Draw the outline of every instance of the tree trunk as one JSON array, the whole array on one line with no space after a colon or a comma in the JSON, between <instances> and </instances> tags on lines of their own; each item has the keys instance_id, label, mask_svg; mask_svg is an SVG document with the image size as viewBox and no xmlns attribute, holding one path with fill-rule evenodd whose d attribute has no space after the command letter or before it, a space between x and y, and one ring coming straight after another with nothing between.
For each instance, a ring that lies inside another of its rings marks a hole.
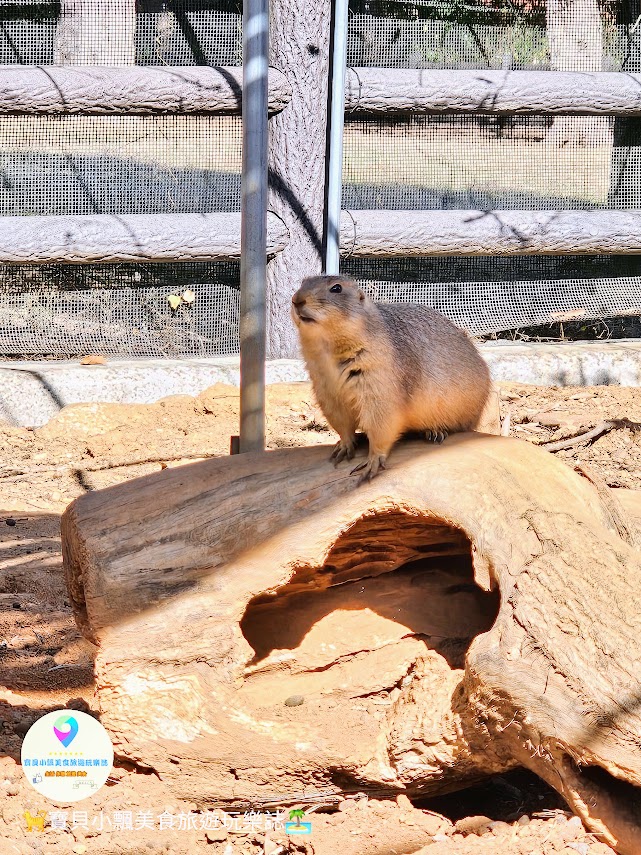
<instances>
[{"instance_id":1,"label":"tree trunk","mask_svg":"<svg viewBox=\"0 0 641 855\"><path fill-rule=\"evenodd\" d=\"M321 273L323 265L323 227L325 188L325 161L331 10L331 0L310 3L303 0L273 0L270 4L270 66L282 72L293 88L290 104L269 122L269 208L285 222L290 234L288 248L269 263L267 276L268 346L271 357L290 357L298 354L298 344L295 330L290 319L291 297L304 277Z\"/></svg>"},{"instance_id":2,"label":"tree trunk","mask_svg":"<svg viewBox=\"0 0 641 855\"><path fill-rule=\"evenodd\" d=\"M603 70L603 30L598 0L547 0L547 29L552 69L556 71L572 71L599 72ZM607 116L597 117L556 117L548 133L548 142L560 146L568 144L591 145L612 145L612 119Z\"/></svg>"},{"instance_id":3,"label":"tree trunk","mask_svg":"<svg viewBox=\"0 0 641 855\"><path fill-rule=\"evenodd\" d=\"M54 65L115 65L119 66L135 64L135 31L136 21L135 0L63 0L60 4L60 16L54 44Z\"/></svg>"},{"instance_id":4,"label":"tree trunk","mask_svg":"<svg viewBox=\"0 0 641 855\"><path fill-rule=\"evenodd\" d=\"M589 827L625 855L641 854L641 712L640 553L612 493L540 449L516 440L479 434L455 435L441 446L404 442L393 449L388 470L367 486L357 487L346 466L331 467L326 447L292 449L213 460L173 469L84 496L73 503L63 516L63 546L67 583L80 628L100 645L95 668L102 716L120 756L153 769L183 798L229 805L279 803L350 789L416 795L443 792L518 765L532 769L558 790Z\"/></svg>"}]
</instances>

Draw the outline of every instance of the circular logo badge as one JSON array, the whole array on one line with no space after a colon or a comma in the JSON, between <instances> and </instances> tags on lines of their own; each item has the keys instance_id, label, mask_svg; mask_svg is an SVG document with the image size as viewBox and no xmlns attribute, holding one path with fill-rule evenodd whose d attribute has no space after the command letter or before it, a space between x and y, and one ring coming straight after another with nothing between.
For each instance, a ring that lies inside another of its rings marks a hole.
<instances>
[{"instance_id":1,"label":"circular logo badge","mask_svg":"<svg viewBox=\"0 0 641 855\"><path fill-rule=\"evenodd\" d=\"M93 794L104 785L113 767L113 747L107 732L101 723L88 714L73 710L57 710L44 715L31 726L24 739L21 751L22 766L27 779L38 792L50 800L64 803L78 801Z\"/></svg>"}]
</instances>

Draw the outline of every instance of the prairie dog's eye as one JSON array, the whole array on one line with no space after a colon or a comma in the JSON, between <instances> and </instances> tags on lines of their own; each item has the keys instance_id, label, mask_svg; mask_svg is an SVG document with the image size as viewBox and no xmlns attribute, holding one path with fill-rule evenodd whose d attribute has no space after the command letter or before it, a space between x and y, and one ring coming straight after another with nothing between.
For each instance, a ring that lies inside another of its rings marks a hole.
<instances>
[{"instance_id":1,"label":"prairie dog's eye","mask_svg":"<svg viewBox=\"0 0 641 855\"><path fill-rule=\"evenodd\" d=\"M341 293L342 291L342 287L340 284L336 283L330 288L330 292L335 293Z\"/></svg>"}]
</instances>

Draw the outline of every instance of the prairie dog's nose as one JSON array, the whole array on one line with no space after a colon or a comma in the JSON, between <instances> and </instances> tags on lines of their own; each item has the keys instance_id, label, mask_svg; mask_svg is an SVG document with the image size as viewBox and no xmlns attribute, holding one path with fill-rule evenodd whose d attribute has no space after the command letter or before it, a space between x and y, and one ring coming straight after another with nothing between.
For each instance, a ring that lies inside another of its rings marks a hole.
<instances>
[{"instance_id":1,"label":"prairie dog's nose","mask_svg":"<svg viewBox=\"0 0 641 855\"><path fill-rule=\"evenodd\" d=\"M305 305L306 301L303 297L299 296L298 292L297 291L292 298L292 304L297 307L297 308L302 306Z\"/></svg>"}]
</instances>

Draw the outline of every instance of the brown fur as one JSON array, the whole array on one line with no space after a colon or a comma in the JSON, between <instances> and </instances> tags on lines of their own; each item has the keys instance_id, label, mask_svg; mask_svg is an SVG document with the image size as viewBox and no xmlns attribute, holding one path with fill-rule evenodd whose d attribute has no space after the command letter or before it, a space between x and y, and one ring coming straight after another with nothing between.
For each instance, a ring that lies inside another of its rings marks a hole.
<instances>
[{"instance_id":1,"label":"brown fur","mask_svg":"<svg viewBox=\"0 0 641 855\"><path fill-rule=\"evenodd\" d=\"M292 316L299 332L303 354L318 402L328 421L341 437L331 457L337 461L353 458L357 429L364 431L370 441L368 462L357 469L364 469L363 478L372 478L382 467L394 443L406 432L422 431L430 438L441 439L449 433L473 429L477 425L489 393L490 379L486 364L467 335L439 313L427 307L410 304L377 304L364 294L353 281L341 276L319 276L305 279L293 298ZM335 285L342 286L340 294L329 291Z\"/></svg>"}]
</instances>

